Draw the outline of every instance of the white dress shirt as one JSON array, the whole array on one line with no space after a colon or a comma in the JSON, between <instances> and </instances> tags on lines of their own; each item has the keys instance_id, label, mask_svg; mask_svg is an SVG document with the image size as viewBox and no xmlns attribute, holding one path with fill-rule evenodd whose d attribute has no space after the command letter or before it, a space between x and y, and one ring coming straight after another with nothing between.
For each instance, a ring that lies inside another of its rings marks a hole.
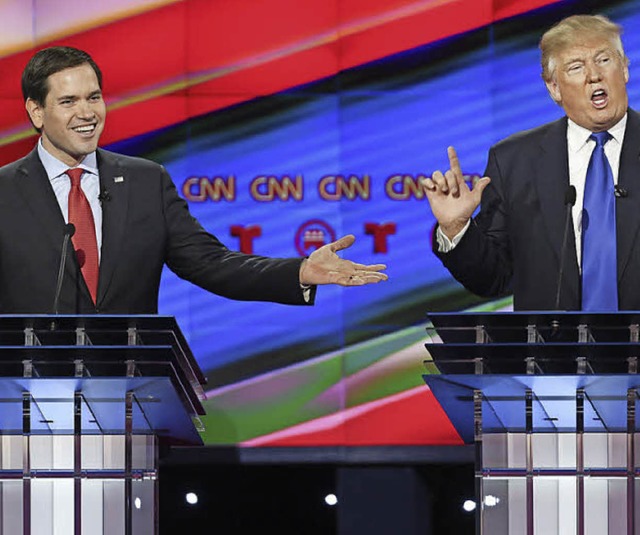
<instances>
[{"instance_id":1,"label":"white dress shirt","mask_svg":"<svg viewBox=\"0 0 640 535\"><path fill-rule=\"evenodd\" d=\"M97 163L96 153L92 152L85 157L78 167L82 168L81 187L90 205L94 220L99 260L102 240L102 209L99 198L100 192L100 184ZM71 182L66 172L70 167L53 156L44 148L40 139L37 146L38 154L47 174L66 223L68 223L68 197L71 187Z\"/></svg>"}]
</instances>

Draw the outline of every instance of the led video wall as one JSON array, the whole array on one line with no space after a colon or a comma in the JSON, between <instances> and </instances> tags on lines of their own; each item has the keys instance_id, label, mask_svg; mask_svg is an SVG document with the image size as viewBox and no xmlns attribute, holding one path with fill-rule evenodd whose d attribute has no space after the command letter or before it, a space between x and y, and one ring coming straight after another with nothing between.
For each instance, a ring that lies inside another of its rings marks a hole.
<instances>
[{"instance_id":1,"label":"led video wall","mask_svg":"<svg viewBox=\"0 0 640 535\"><path fill-rule=\"evenodd\" d=\"M447 166L446 146L455 145L469 180L483 172L489 146L509 134L557 118L563 112L550 100L540 76L538 38L553 21L573 12L603 12L625 27L624 43L631 60L630 102L637 102L640 88L634 76L634 61L640 50L640 11L632 1L591 3L535 0L307 0L191 0L173 1L113 0L107 3L66 0L64 11L55 2L9 0L0 4L3 31L0 35L0 164L27 154L37 140L27 121L19 89L20 73L35 48L61 43L87 50L102 68L108 111L103 147L163 163L200 223L231 249L277 257L303 256L345 234L356 235L354 246L340 254L361 263L387 263L388 282L358 288L320 287L313 308L231 301L193 287L166 270L162 280L160 314L175 315L208 379L204 438L207 444L258 446L349 446L458 444L462 441L422 380L423 373L438 373L425 362L428 311L511 308L510 297L490 303L472 296L454 281L429 250L434 221L419 180Z\"/></svg>"}]
</instances>

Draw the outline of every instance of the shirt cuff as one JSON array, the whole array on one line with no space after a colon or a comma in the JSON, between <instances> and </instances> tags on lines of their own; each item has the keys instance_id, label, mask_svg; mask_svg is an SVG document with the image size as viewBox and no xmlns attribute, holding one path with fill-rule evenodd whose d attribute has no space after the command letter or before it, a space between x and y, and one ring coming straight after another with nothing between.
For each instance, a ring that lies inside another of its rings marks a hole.
<instances>
[{"instance_id":1,"label":"shirt cuff","mask_svg":"<svg viewBox=\"0 0 640 535\"><path fill-rule=\"evenodd\" d=\"M311 287L310 285L306 285L300 284L300 288L301 288L304 300L308 303L310 302L311 294Z\"/></svg>"},{"instance_id":2,"label":"shirt cuff","mask_svg":"<svg viewBox=\"0 0 640 535\"><path fill-rule=\"evenodd\" d=\"M451 239L450 239L444 234L439 226L437 227L436 232L436 238L438 246L438 252L447 253L453 250L458 244L470 226L471 220L469 220L461 231Z\"/></svg>"}]
</instances>

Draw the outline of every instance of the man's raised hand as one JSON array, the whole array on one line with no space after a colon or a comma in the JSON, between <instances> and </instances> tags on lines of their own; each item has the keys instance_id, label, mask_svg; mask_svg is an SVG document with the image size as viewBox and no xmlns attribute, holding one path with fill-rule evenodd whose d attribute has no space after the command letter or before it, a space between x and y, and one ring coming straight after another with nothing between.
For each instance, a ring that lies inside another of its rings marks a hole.
<instances>
[{"instance_id":1,"label":"man's raised hand","mask_svg":"<svg viewBox=\"0 0 640 535\"><path fill-rule=\"evenodd\" d=\"M451 146L447 150L450 167L444 174L440 171L435 171L430 178L425 178L423 182L432 211L443 233L451 239L463 229L480 203L483 190L490 182L490 177L484 177L475 182L470 189L465 181L455 148Z\"/></svg>"}]
</instances>

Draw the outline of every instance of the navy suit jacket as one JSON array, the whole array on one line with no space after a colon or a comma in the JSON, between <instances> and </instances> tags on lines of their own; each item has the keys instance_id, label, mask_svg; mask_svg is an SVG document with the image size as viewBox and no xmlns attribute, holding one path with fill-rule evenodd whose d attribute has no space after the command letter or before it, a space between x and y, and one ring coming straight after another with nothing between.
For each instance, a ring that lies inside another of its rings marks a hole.
<instances>
[{"instance_id":1,"label":"navy suit jacket","mask_svg":"<svg viewBox=\"0 0 640 535\"><path fill-rule=\"evenodd\" d=\"M485 175L493 180L484 191L480 211L458 245L449 253L439 253L434 239L434 251L456 279L472 292L480 296L495 297L513 294L514 310L555 310L562 253L564 261L559 310L579 310L581 303L581 283L575 248L575 234L571 223L564 252L562 247L567 210L565 199L569 184L567 138L567 117L534 129L516 134L498 143L490 149ZM617 270L619 305L621 310L640 310L640 114L629 109L619 168L618 185L628 193L616 201L617 236L611 238L617 240Z\"/></svg>"},{"instance_id":2,"label":"navy suit jacket","mask_svg":"<svg viewBox=\"0 0 640 535\"><path fill-rule=\"evenodd\" d=\"M144 159L129 157L98 149L97 158L102 191L109 191L109 200L103 201L103 233L97 302L94 306L80 272L73 249L69 246L58 311L67 314L109 313L116 314L157 314L160 277L165 264L179 276L209 291L232 299L276 302L290 304L306 304L298 281L301 258L276 259L230 251L214 236L209 233L190 215L187 204L179 195L170 177L162 166ZM34 149L29 155L0 169L0 313L52 313L65 226L64 219L49 180L37 154Z\"/></svg>"}]
</instances>

